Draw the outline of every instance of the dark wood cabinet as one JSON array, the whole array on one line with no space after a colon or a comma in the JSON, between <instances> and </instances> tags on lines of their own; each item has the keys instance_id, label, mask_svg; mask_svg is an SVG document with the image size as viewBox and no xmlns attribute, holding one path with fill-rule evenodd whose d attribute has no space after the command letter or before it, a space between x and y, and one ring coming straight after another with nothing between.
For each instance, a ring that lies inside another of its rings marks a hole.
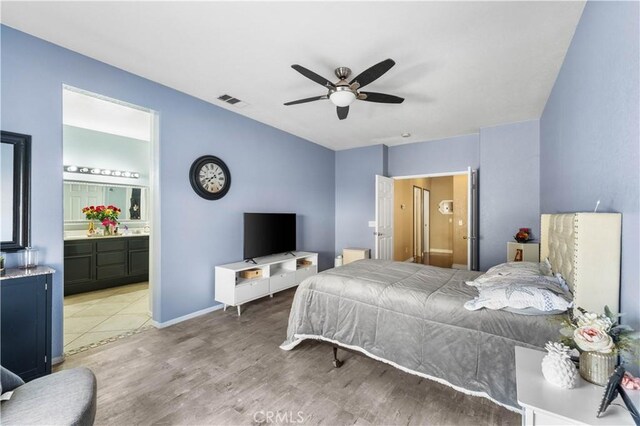
<instances>
[{"instance_id":1,"label":"dark wood cabinet","mask_svg":"<svg viewBox=\"0 0 640 426\"><path fill-rule=\"evenodd\" d=\"M96 290L148 280L149 258L149 237L144 235L139 237L113 237L65 241L64 274L64 296L73 294Z\"/></svg>"},{"instance_id":2,"label":"dark wood cabinet","mask_svg":"<svg viewBox=\"0 0 640 426\"><path fill-rule=\"evenodd\" d=\"M8 269L0 282L0 354L2 365L19 376L26 381L51 373L51 336L52 276L53 270L47 267L40 267L28 270Z\"/></svg>"}]
</instances>

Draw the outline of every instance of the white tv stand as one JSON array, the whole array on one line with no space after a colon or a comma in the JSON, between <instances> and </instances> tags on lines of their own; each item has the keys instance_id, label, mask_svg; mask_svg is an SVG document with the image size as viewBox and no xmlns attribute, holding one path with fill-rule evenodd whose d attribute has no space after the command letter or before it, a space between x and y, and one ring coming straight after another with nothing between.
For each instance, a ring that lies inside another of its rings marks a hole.
<instances>
[{"instance_id":1,"label":"white tv stand","mask_svg":"<svg viewBox=\"0 0 640 426\"><path fill-rule=\"evenodd\" d=\"M273 255L255 259L256 263L242 261L215 267L215 300L224 304L224 310L229 306L237 306L238 315L241 315L241 305L245 303L268 295L272 298L274 293L296 286L306 278L318 273L318 254L307 252L294 252L294 255L288 254ZM241 272L258 268L261 272L261 276L247 279L241 276ZM307 265L298 265L302 261L311 262Z\"/></svg>"}]
</instances>

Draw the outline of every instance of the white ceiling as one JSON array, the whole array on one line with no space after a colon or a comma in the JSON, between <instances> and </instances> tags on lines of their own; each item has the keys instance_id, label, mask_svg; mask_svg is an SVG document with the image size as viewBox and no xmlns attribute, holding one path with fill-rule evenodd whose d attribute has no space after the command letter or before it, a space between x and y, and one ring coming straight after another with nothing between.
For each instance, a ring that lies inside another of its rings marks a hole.
<instances>
[{"instance_id":1,"label":"white ceiling","mask_svg":"<svg viewBox=\"0 0 640 426\"><path fill-rule=\"evenodd\" d=\"M63 124L146 141L151 141L152 114L148 112L112 101L72 90L64 89L63 94Z\"/></svg>"},{"instance_id":2,"label":"white ceiling","mask_svg":"<svg viewBox=\"0 0 640 426\"><path fill-rule=\"evenodd\" d=\"M383 143L393 145L478 132L478 128L540 117L582 12L585 2L256 2L2 2L1 21L10 26L333 149L342 149ZM290 64L300 64L331 80L336 66L349 66L355 74L388 57L396 60L396 66L365 90L388 93L407 98L401 106L355 101L346 120L339 121L330 100L285 107L283 102L324 94L323 88L290 68ZM243 108L235 108L216 99L226 93L249 103ZM411 132L411 138L401 138L402 132Z\"/></svg>"}]
</instances>

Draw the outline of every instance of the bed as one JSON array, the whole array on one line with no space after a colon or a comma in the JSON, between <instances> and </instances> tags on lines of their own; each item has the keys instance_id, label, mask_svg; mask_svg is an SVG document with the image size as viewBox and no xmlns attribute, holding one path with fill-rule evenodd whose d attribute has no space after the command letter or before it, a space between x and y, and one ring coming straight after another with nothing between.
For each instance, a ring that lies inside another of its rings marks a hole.
<instances>
[{"instance_id":1,"label":"bed","mask_svg":"<svg viewBox=\"0 0 640 426\"><path fill-rule=\"evenodd\" d=\"M477 295L477 289L464 283L478 277L482 273L381 260L362 260L312 276L300 284L293 301L286 340L280 347L289 351L305 339L323 340L337 346L357 351L407 372L442 383L468 394L485 397L512 410L518 411L515 377L514 346L542 348L547 341L558 339L559 315L533 316L521 315L500 310L467 311L463 304ZM569 286L578 294L590 295L589 287L602 287L602 280L594 283L584 271L578 272L577 260L584 258L584 245L593 250L597 245L578 242L576 229L568 215L544 215L542 219L542 254L554 260L566 273ZM577 277L583 277L579 292ZM590 268L584 261L581 268ZM566 228L571 221L572 231Z\"/></svg>"}]
</instances>

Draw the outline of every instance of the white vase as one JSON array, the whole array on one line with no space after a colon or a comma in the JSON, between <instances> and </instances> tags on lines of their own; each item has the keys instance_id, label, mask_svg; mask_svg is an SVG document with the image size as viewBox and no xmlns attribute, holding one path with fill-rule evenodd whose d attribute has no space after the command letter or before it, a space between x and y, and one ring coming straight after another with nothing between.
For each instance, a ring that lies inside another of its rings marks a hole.
<instances>
[{"instance_id":1,"label":"white vase","mask_svg":"<svg viewBox=\"0 0 640 426\"><path fill-rule=\"evenodd\" d=\"M570 348L560 343L548 342L545 347L549 353L543 358L541 366L543 375L547 381L558 387L565 389L570 389L576 387L578 375L578 370L571 360L569 354Z\"/></svg>"}]
</instances>

